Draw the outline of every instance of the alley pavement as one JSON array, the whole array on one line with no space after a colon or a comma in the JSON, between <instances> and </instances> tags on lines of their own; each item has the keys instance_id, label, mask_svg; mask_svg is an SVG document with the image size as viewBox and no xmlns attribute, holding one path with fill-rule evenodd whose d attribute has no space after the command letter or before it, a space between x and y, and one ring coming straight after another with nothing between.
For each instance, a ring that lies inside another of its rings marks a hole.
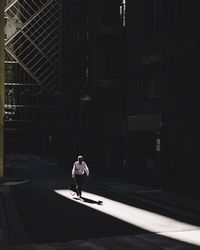
<instances>
[{"instance_id":1,"label":"alley pavement","mask_svg":"<svg viewBox=\"0 0 200 250\"><path fill-rule=\"evenodd\" d=\"M101 213L117 218L122 221L136 226L142 229L133 233L121 234L113 234L105 236L104 232L97 237L91 237L55 242L33 242L26 228L18 210L12 195L11 189L15 189L16 186L23 185L33 180L24 172L12 165L15 161L15 156L11 160L11 165L6 166L6 177L0 180L0 250L61 250L68 249L73 250L84 249L107 250L112 249L127 250L131 249L142 250L187 250L200 249L200 201L195 197L191 197L163 191L158 189L135 185L118 179L104 176L91 176L83 192L83 199L71 195L67 187L68 186L55 190L56 193L72 202L72 204L80 204L96 210ZM52 165L52 168L56 168L58 163L52 159L43 162L43 164ZM27 160L42 161L38 158L33 158L36 156L29 155ZM62 178L71 178L66 176ZM104 225L96 225L103 227Z\"/></svg>"}]
</instances>

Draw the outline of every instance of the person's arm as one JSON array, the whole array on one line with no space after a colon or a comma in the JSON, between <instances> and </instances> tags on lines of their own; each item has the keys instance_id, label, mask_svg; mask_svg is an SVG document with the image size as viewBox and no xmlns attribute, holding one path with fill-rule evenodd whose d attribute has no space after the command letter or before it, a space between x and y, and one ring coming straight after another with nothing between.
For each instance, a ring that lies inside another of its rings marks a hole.
<instances>
[{"instance_id":1,"label":"person's arm","mask_svg":"<svg viewBox=\"0 0 200 250\"><path fill-rule=\"evenodd\" d=\"M84 161L84 169L86 173L87 176L89 176L89 170L86 163Z\"/></svg>"},{"instance_id":2,"label":"person's arm","mask_svg":"<svg viewBox=\"0 0 200 250\"><path fill-rule=\"evenodd\" d=\"M72 169L72 178L76 177L75 176L75 162Z\"/></svg>"}]
</instances>

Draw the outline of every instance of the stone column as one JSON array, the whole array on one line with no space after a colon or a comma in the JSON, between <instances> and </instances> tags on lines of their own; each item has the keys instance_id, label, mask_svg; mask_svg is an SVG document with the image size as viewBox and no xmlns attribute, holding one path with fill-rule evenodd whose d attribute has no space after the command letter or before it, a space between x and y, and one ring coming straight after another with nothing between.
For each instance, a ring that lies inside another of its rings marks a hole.
<instances>
[{"instance_id":1,"label":"stone column","mask_svg":"<svg viewBox=\"0 0 200 250\"><path fill-rule=\"evenodd\" d=\"M4 1L0 0L0 177L3 177L3 161L4 163L3 154L4 156L3 149L4 149L3 144L3 138L4 130L3 132L4 122Z\"/></svg>"}]
</instances>

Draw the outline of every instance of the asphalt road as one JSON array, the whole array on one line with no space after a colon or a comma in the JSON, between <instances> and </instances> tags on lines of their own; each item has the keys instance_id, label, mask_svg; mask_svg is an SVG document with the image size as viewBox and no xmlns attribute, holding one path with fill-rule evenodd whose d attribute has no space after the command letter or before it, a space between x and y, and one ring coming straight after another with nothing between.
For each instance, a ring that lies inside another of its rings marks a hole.
<instances>
[{"instance_id":1,"label":"asphalt road","mask_svg":"<svg viewBox=\"0 0 200 250\"><path fill-rule=\"evenodd\" d=\"M199 201L188 197L184 197L159 190L154 190L144 187L131 184L115 178L98 176L91 175L85 182L83 194L84 198L81 200L74 196L72 197L68 189L71 178L71 167L62 168L52 160L43 160L32 155L24 156L10 156L6 163L8 179L2 185L1 191L4 198L3 206L7 220L6 233L9 245L11 250L26 249L82 249L84 245L88 249L147 249L158 250L167 248L184 250L199 249L200 243L199 238L200 234ZM13 181L9 182L9 179L18 174L18 181ZM103 205L98 203L99 199L103 201Z\"/></svg>"},{"instance_id":2,"label":"asphalt road","mask_svg":"<svg viewBox=\"0 0 200 250\"><path fill-rule=\"evenodd\" d=\"M144 233L145 231L102 212L83 205L82 203L94 204L94 206L105 206L106 204L99 205L95 199L91 199L89 194L83 201L76 202L76 198L72 200L58 194L55 190L66 190L68 188L70 180L70 175L65 170L60 168L57 166L53 166L34 160L27 159L22 161L13 161L12 166L25 175L29 180L28 182L18 185L14 185L10 187L11 193L18 212L26 232L32 243L63 242L80 239L95 238L133 234ZM106 191L100 190L98 185L96 185L96 180L91 176L85 183L84 185L88 192L96 193L100 192L102 195L106 195Z\"/></svg>"}]
</instances>

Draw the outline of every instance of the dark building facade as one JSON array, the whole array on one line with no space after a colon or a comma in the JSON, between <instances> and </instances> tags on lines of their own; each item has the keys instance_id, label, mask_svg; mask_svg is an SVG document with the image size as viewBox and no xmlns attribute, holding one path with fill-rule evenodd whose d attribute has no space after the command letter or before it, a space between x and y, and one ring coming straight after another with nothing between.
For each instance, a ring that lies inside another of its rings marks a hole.
<instances>
[{"instance_id":1,"label":"dark building facade","mask_svg":"<svg viewBox=\"0 0 200 250\"><path fill-rule=\"evenodd\" d=\"M94 172L103 173L112 173L115 165L114 173L118 174L122 171L123 159L123 138L124 102L124 96L122 79L123 75L123 35L124 31L122 15L123 9L123 3L119 1L66 1L64 5L66 10L65 13L69 13L68 20L64 22L65 26L64 39L66 40L65 44L70 44L70 46L65 46L64 50L66 54L65 59L64 74L66 78L66 94L70 92L70 97L66 99L75 104L73 112L76 117L76 122L73 118L71 123L75 123L76 128L72 140L74 145L75 151L83 154L94 167Z\"/></svg>"},{"instance_id":2,"label":"dark building facade","mask_svg":"<svg viewBox=\"0 0 200 250\"><path fill-rule=\"evenodd\" d=\"M40 96L40 100L46 100L43 106L40 102L37 106L40 113L40 120L36 123L24 121L28 129L32 131L33 138L38 138L34 143L30 142L32 146L38 149L38 144L42 145L39 152L59 158L63 164L70 167L76 155L83 154L96 173L114 175L139 185L146 185L156 188L197 194L199 189L198 178L198 162L195 145L198 132L197 115L198 99L197 95L199 45L199 36L198 32L199 16L196 1L140 0L56 0L51 3L52 12L48 12L47 1L36 1L32 0L30 6L39 14L42 7L46 12L43 21L50 20L55 33L51 40L50 47L54 45L54 39L59 40L59 54L56 54L56 46L54 52L59 61L59 79L50 78L50 82L55 83L56 88L51 85L50 98L45 93L45 89L48 84L43 79L35 84L34 72L30 74L31 81L25 83L26 79L20 82L22 90L18 93L24 96L27 84L33 85L33 93L35 97ZM5 124L10 131L21 131L22 127L12 116L12 120L7 119ZM7 137L13 139L6 141L8 149L14 139L13 134L7 130ZM22 132L19 136L26 138L25 143L31 134ZM19 32L24 40L32 34ZM16 2L15 6L19 9L18 14L23 14L22 9ZM20 109L15 103L11 100L11 106ZM30 29L34 29L34 18L28 23L33 24ZM38 9L34 9L39 3L44 3ZM12 83L8 81L6 85L8 90ZM28 114L35 114L39 111L32 111ZM58 5L57 12L52 11ZM12 52L12 43L8 49ZM47 111L43 112L43 107L47 107ZM9 11L9 4L5 10ZM49 48L48 41L45 46ZM26 100L30 101L29 95ZM45 37L49 35L44 32ZM16 84L13 89L17 89Z\"/></svg>"},{"instance_id":3,"label":"dark building facade","mask_svg":"<svg viewBox=\"0 0 200 250\"><path fill-rule=\"evenodd\" d=\"M196 116L198 103L197 90L198 73L199 37L197 30L199 19L195 0L190 3L183 1L165 1L155 0L147 1L89 1L89 45L89 88L94 99L93 108L96 116L91 116L95 125L93 127L96 137L91 146L97 144L94 150L97 155L95 162L99 162L101 168L110 173L116 173L120 176L132 182L153 187L192 193L198 193L199 186L197 178L198 167L196 163L197 157L195 146L198 125Z\"/></svg>"},{"instance_id":4,"label":"dark building facade","mask_svg":"<svg viewBox=\"0 0 200 250\"><path fill-rule=\"evenodd\" d=\"M127 163L128 175L137 182L147 184L165 189L193 193L198 193L199 187L197 176L198 167L197 152L194 145L197 140L197 110L198 104L197 89L197 83L199 79L198 73L199 37L197 30L199 19L195 0L189 3L186 1L164 1L154 0L152 1L127 1L127 18L126 41L127 54L126 61L126 96L128 112L127 143Z\"/></svg>"}]
</instances>

